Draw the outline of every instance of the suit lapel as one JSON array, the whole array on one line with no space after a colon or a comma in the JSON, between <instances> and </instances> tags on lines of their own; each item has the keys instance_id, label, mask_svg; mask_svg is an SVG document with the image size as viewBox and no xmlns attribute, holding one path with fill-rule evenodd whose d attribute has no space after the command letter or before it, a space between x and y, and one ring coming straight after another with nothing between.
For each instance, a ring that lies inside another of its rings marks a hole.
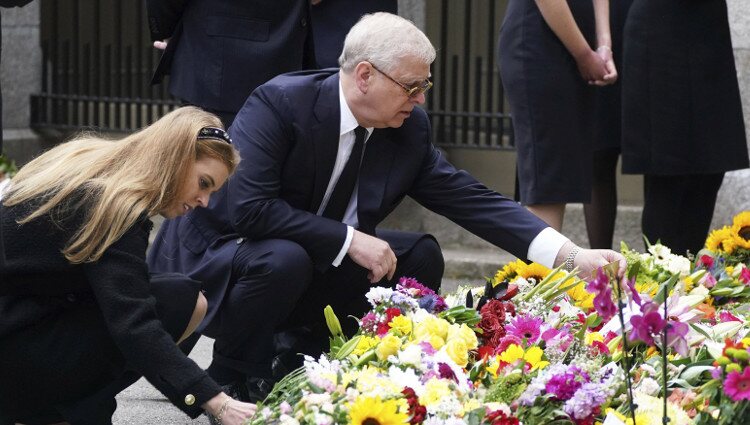
<instances>
[{"instance_id":1,"label":"suit lapel","mask_svg":"<svg viewBox=\"0 0 750 425\"><path fill-rule=\"evenodd\" d=\"M387 136L391 133L384 129L375 129L371 137L367 142L360 171L357 203L358 219L362 230L369 233L373 232L380 218L380 214L391 167L394 161L395 149L392 140Z\"/></svg>"},{"instance_id":2,"label":"suit lapel","mask_svg":"<svg viewBox=\"0 0 750 425\"><path fill-rule=\"evenodd\" d=\"M310 211L314 213L318 210L326 191L334 167L338 149L340 128L339 83L339 76L337 72L322 83L318 99L314 107L314 113L318 123L311 128L311 133L314 150L314 161L315 177L313 195L311 200Z\"/></svg>"}]
</instances>

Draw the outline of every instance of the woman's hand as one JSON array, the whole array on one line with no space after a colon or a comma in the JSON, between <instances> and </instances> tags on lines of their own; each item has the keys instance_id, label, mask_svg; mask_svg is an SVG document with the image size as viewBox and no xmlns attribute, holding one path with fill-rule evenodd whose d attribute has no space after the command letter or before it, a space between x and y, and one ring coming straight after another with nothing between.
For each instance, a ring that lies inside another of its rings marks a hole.
<instances>
[{"instance_id":1,"label":"woman's hand","mask_svg":"<svg viewBox=\"0 0 750 425\"><path fill-rule=\"evenodd\" d=\"M242 402L231 398L222 392L208 401L202 406L208 413L212 415L223 425L242 425L256 413L256 407L254 404Z\"/></svg>"},{"instance_id":2,"label":"woman's hand","mask_svg":"<svg viewBox=\"0 0 750 425\"><path fill-rule=\"evenodd\" d=\"M591 84L593 84L598 81L604 81L604 78L608 73L605 62L599 54L590 49L586 49L583 53L575 57L576 62L578 66L579 72L582 78Z\"/></svg>"},{"instance_id":3,"label":"woman's hand","mask_svg":"<svg viewBox=\"0 0 750 425\"><path fill-rule=\"evenodd\" d=\"M598 86L603 86L612 84L616 82L618 77L618 73L613 59L612 51L610 47L606 45L602 45L597 48L596 53L601 57L604 62L607 73L602 80L598 80L593 83Z\"/></svg>"}]
</instances>

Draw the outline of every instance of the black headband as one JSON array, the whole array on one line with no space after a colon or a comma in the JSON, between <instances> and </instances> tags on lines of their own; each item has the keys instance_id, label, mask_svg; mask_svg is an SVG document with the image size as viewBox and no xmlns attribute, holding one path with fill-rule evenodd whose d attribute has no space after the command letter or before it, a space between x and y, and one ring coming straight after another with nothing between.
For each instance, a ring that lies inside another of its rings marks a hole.
<instances>
[{"instance_id":1,"label":"black headband","mask_svg":"<svg viewBox=\"0 0 750 425\"><path fill-rule=\"evenodd\" d=\"M205 127L200 130L198 134L197 139L211 139L222 140L230 144L232 143L231 139L226 131L220 128L214 127Z\"/></svg>"}]
</instances>

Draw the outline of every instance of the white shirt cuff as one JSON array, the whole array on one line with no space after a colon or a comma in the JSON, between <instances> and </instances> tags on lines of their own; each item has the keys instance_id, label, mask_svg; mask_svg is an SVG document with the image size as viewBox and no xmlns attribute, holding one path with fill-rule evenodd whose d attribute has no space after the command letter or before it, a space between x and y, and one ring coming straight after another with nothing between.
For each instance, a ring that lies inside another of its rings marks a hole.
<instances>
[{"instance_id":1,"label":"white shirt cuff","mask_svg":"<svg viewBox=\"0 0 750 425\"><path fill-rule=\"evenodd\" d=\"M569 239L552 228L548 227L540 232L532 241L528 248L527 258L532 261L540 264L551 269L554 267L554 262L560 249Z\"/></svg>"},{"instance_id":2,"label":"white shirt cuff","mask_svg":"<svg viewBox=\"0 0 750 425\"><path fill-rule=\"evenodd\" d=\"M347 233L346 238L342 247L342 248L337 256L334 260L332 264L334 267L338 267L341 263L349 248L353 237L353 233L354 229L350 226L347 226Z\"/></svg>"}]
</instances>

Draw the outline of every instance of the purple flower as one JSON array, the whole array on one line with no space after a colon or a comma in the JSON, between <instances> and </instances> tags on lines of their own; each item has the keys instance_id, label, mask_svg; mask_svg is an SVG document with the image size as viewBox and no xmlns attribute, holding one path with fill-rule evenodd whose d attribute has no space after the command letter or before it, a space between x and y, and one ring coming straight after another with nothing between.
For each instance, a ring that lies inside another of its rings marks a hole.
<instances>
[{"instance_id":1,"label":"purple flower","mask_svg":"<svg viewBox=\"0 0 750 425\"><path fill-rule=\"evenodd\" d=\"M640 295L636 289L635 286L635 277L632 279L627 279L626 277L625 281L626 285L630 292L632 300L638 305L641 306L642 302Z\"/></svg>"},{"instance_id":2,"label":"purple flower","mask_svg":"<svg viewBox=\"0 0 750 425\"><path fill-rule=\"evenodd\" d=\"M567 372L561 375L555 375L545 384L545 390L548 394L552 394L557 399L561 401L566 401L573 397L574 393L581 387L583 383L576 379L576 375L569 372Z\"/></svg>"},{"instance_id":3,"label":"purple flower","mask_svg":"<svg viewBox=\"0 0 750 425\"><path fill-rule=\"evenodd\" d=\"M653 335L660 333L666 325L666 321L661 316L658 311L658 305L652 302L646 302L642 307L642 311L643 315L635 315L631 317L630 322L633 328L633 329L629 337L631 341L635 341L639 340L644 342L649 345L654 345Z\"/></svg>"},{"instance_id":4,"label":"purple flower","mask_svg":"<svg viewBox=\"0 0 750 425\"><path fill-rule=\"evenodd\" d=\"M543 323L542 319L527 315L519 315L514 318L509 325L505 328L507 333L526 340L527 344L532 344L536 342L540 335L540 328Z\"/></svg>"},{"instance_id":5,"label":"purple flower","mask_svg":"<svg viewBox=\"0 0 750 425\"><path fill-rule=\"evenodd\" d=\"M630 322L633 327L630 337L631 341L641 340L649 345L655 345L656 341L661 342L661 333L666 327L667 331L667 346L672 347L675 351L685 357L688 352L688 345L686 339L689 329L687 324L674 319L664 320L659 311L659 306L652 302L646 302L642 307L642 311L643 315L635 315L631 317Z\"/></svg>"},{"instance_id":6,"label":"purple flower","mask_svg":"<svg viewBox=\"0 0 750 425\"><path fill-rule=\"evenodd\" d=\"M441 362L439 363L438 364L438 370L440 378L445 379L449 379L458 382L457 378L454 372L448 364Z\"/></svg>"},{"instance_id":7,"label":"purple flower","mask_svg":"<svg viewBox=\"0 0 750 425\"><path fill-rule=\"evenodd\" d=\"M360 326L363 330L370 331L370 332L374 331L376 326L378 322L376 315L371 311L364 316L362 318L360 322Z\"/></svg>"},{"instance_id":8,"label":"purple flower","mask_svg":"<svg viewBox=\"0 0 750 425\"><path fill-rule=\"evenodd\" d=\"M575 393L572 398L566 401L563 407L564 411L573 418L577 420L587 419L595 413L608 398L612 396L613 390L610 385L606 385L603 383L588 382L583 384Z\"/></svg>"},{"instance_id":9,"label":"purple flower","mask_svg":"<svg viewBox=\"0 0 750 425\"><path fill-rule=\"evenodd\" d=\"M669 320L667 323L667 345L672 348L683 357L687 356L688 352L688 346L686 336L689 330L689 326L685 323L674 320Z\"/></svg>"},{"instance_id":10,"label":"purple flower","mask_svg":"<svg viewBox=\"0 0 750 425\"><path fill-rule=\"evenodd\" d=\"M435 355L436 351L432 345L428 342L422 342L418 343L424 353L430 356Z\"/></svg>"},{"instance_id":11,"label":"purple flower","mask_svg":"<svg viewBox=\"0 0 750 425\"><path fill-rule=\"evenodd\" d=\"M604 321L611 319L617 312L617 308L612 299L612 289L608 287L602 291L597 294L594 298L593 302L595 310Z\"/></svg>"},{"instance_id":12,"label":"purple flower","mask_svg":"<svg viewBox=\"0 0 750 425\"><path fill-rule=\"evenodd\" d=\"M612 290L610 285L608 276L604 272L602 267L597 270L597 274L596 278L589 282L586 287L587 291L595 295L594 302L594 307L596 311L605 321L610 319L617 312L617 308L612 299Z\"/></svg>"},{"instance_id":13,"label":"purple flower","mask_svg":"<svg viewBox=\"0 0 750 425\"><path fill-rule=\"evenodd\" d=\"M413 278L405 277L401 277L396 287L397 291L401 293L406 294L418 300L419 307L424 309L431 313L435 313L443 311L447 309L447 305L442 297L438 295L431 289L423 285Z\"/></svg>"}]
</instances>

